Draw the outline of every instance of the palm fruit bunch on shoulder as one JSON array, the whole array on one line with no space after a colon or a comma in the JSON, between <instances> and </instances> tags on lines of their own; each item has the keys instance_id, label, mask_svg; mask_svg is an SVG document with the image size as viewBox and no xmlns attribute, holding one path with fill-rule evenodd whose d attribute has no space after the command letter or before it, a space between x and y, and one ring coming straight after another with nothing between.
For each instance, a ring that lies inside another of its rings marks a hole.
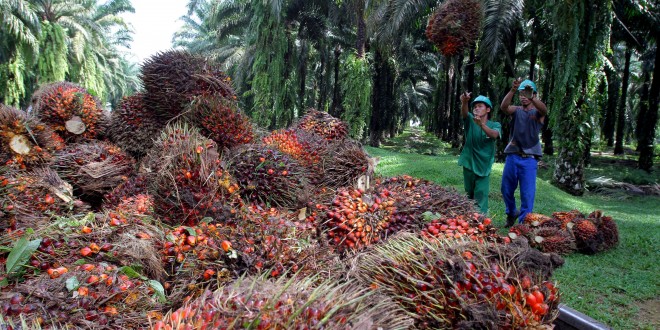
<instances>
[{"instance_id":1,"label":"palm fruit bunch on shoulder","mask_svg":"<svg viewBox=\"0 0 660 330\"><path fill-rule=\"evenodd\" d=\"M139 173L130 177L125 181L121 183L104 195L103 208L108 209L112 208L120 204L124 200L128 199L136 195L147 193L147 175L143 173Z\"/></svg>"},{"instance_id":2,"label":"palm fruit bunch on shoulder","mask_svg":"<svg viewBox=\"0 0 660 330\"><path fill-rule=\"evenodd\" d=\"M576 249L576 245L575 240L571 234L567 230L556 227L547 227L543 226L541 227L537 227L530 231L526 236L529 240L531 246L538 249L542 252L547 253L556 253L560 255L567 255L574 252Z\"/></svg>"},{"instance_id":3,"label":"palm fruit bunch on shoulder","mask_svg":"<svg viewBox=\"0 0 660 330\"><path fill-rule=\"evenodd\" d=\"M415 329L515 329L552 324L558 313L559 296L557 289L544 272L520 257L529 250L541 253L527 247L455 240L448 241L426 240L409 233L392 239L357 257L355 264L359 266L354 274L362 285L371 287L400 304L407 312L415 317Z\"/></svg>"},{"instance_id":4,"label":"palm fruit bunch on shoulder","mask_svg":"<svg viewBox=\"0 0 660 330\"><path fill-rule=\"evenodd\" d=\"M163 320L156 323L152 329L231 329L239 327L249 329L392 329L408 329L412 324L412 320L394 303L389 298L372 295L367 288L362 288L350 283L332 283L327 281L319 284L317 277L309 277L297 280L291 279L270 280L262 277L243 277L232 284L221 288L214 292L208 291L201 296L167 315Z\"/></svg>"},{"instance_id":5,"label":"palm fruit bunch on shoulder","mask_svg":"<svg viewBox=\"0 0 660 330\"><path fill-rule=\"evenodd\" d=\"M9 166L13 168L24 170L29 170L36 166L44 164L51 160L55 151L63 148L63 144L57 142L59 141L53 138L54 131L32 116L18 109L0 104L0 165Z\"/></svg>"},{"instance_id":6,"label":"palm fruit bunch on shoulder","mask_svg":"<svg viewBox=\"0 0 660 330\"><path fill-rule=\"evenodd\" d=\"M426 36L437 48L444 56L451 56L459 54L468 47L475 42L479 35L481 24L483 17L483 9L480 1L472 0L449 0L444 2L434 11L429 20L426 30Z\"/></svg>"},{"instance_id":7,"label":"palm fruit bunch on shoulder","mask_svg":"<svg viewBox=\"0 0 660 330\"><path fill-rule=\"evenodd\" d=\"M579 252L587 254L594 254L602 250L601 249L603 238L595 223L589 219L579 219L573 221L573 225L570 229L575 237L576 245Z\"/></svg>"},{"instance_id":8,"label":"palm fruit bunch on shoulder","mask_svg":"<svg viewBox=\"0 0 660 330\"><path fill-rule=\"evenodd\" d=\"M221 95L210 94L198 96L194 98L186 113L189 121L195 124L205 136L216 142L219 150L232 149L240 145L250 143L254 140L254 134L253 129L248 117L241 112L236 102Z\"/></svg>"},{"instance_id":9,"label":"palm fruit bunch on shoulder","mask_svg":"<svg viewBox=\"0 0 660 330\"><path fill-rule=\"evenodd\" d=\"M326 230L326 234L331 244L335 246L336 250L341 253L360 250L385 239L400 231L414 228L418 226L411 218L404 216L398 216L395 204L396 195L386 189L376 189L367 193L360 189L350 188L340 188L330 206L323 207L319 216L321 225Z\"/></svg>"},{"instance_id":10,"label":"palm fruit bunch on shoulder","mask_svg":"<svg viewBox=\"0 0 660 330\"><path fill-rule=\"evenodd\" d=\"M352 141L345 140L330 144L323 153L322 177L320 185L332 189L356 185L360 177L364 180L370 179L373 175L375 168L374 160L365 152L361 145Z\"/></svg>"},{"instance_id":11,"label":"palm fruit bunch on shoulder","mask_svg":"<svg viewBox=\"0 0 660 330\"><path fill-rule=\"evenodd\" d=\"M168 121L180 115L197 95L211 95L235 101L236 97L228 76L218 69L214 68L215 64L208 61L200 55L195 55L183 50L169 50L155 55L145 61L142 66L140 75L145 91L143 95L144 106L163 122Z\"/></svg>"},{"instance_id":12,"label":"palm fruit bunch on shoulder","mask_svg":"<svg viewBox=\"0 0 660 330\"><path fill-rule=\"evenodd\" d=\"M270 203L279 206L292 207L300 204L304 205L305 195L308 189L308 174L305 168L292 157L269 146L258 144L249 144L237 148L233 153L231 161L230 170L241 189L241 195L246 199L253 202Z\"/></svg>"},{"instance_id":13,"label":"palm fruit bunch on shoulder","mask_svg":"<svg viewBox=\"0 0 660 330\"><path fill-rule=\"evenodd\" d=\"M319 111L315 109L309 109L307 113L294 124L293 127L316 134L329 141L338 141L346 139L348 136L348 128L347 124L325 112Z\"/></svg>"},{"instance_id":14,"label":"palm fruit bunch on shoulder","mask_svg":"<svg viewBox=\"0 0 660 330\"><path fill-rule=\"evenodd\" d=\"M123 272L124 268L112 264L91 262L80 265L62 265L14 287L14 294L9 298L0 297L0 305L4 309L0 313L14 320L27 319L38 320L39 328L86 328L93 324L98 327L109 328L143 328L149 326L148 314L161 310L163 306L155 294L150 281L139 278L131 278Z\"/></svg>"},{"instance_id":15,"label":"palm fruit bunch on shoulder","mask_svg":"<svg viewBox=\"0 0 660 330\"><path fill-rule=\"evenodd\" d=\"M600 210L597 210L588 215L587 218L593 221L597 226L599 231L602 236L603 240L603 244L602 249L605 250L615 247L619 241L619 234L618 227L615 221L609 216L604 216Z\"/></svg>"},{"instance_id":16,"label":"palm fruit bunch on shoulder","mask_svg":"<svg viewBox=\"0 0 660 330\"><path fill-rule=\"evenodd\" d=\"M213 141L201 135L199 130L184 123L174 123L166 127L155 142L153 147L142 161L140 171L147 176L148 192L154 197L156 213L168 224L182 224L193 225L208 216L216 221L230 220L232 209L242 203L237 195L238 187L233 178L225 168Z\"/></svg>"},{"instance_id":17,"label":"palm fruit bunch on shoulder","mask_svg":"<svg viewBox=\"0 0 660 330\"><path fill-rule=\"evenodd\" d=\"M495 241L500 237L496 234L497 230L492 224L492 220L479 213L475 212L471 214L460 215L452 217L444 217L437 214L426 213L432 220L425 224L421 232L422 237L444 240L451 239L467 239L480 242Z\"/></svg>"},{"instance_id":18,"label":"palm fruit bunch on shoulder","mask_svg":"<svg viewBox=\"0 0 660 330\"><path fill-rule=\"evenodd\" d=\"M84 140L93 139L97 138L99 131L99 122L102 118L103 114L99 101L83 88L75 84L67 82L57 82L51 84L45 85L35 92L32 98L33 110L38 118L44 123L49 126L66 142L80 142Z\"/></svg>"},{"instance_id":19,"label":"palm fruit bunch on shoulder","mask_svg":"<svg viewBox=\"0 0 660 330\"><path fill-rule=\"evenodd\" d=\"M570 210L572 211L553 212L552 217L553 218L560 221L562 224L562 228L566 228L567 224L575 221L584 218L584 216L580 211L576 210Z\"/></svg>"},{"instance_id":20,"label":"palm fruit bunch on shoulder","mask_svg":"<svg viewBox=\"0 0 660 330\"><path fill-rule=\"evenodd\" d=\"M451 218L468 214L472 214L476 212L474 202L469 199L452 188L446 188L427 180L415 178L405 175L401 176L388 178L379 178L375 180L375 186L382 186L397 194L397 200L395 204L398 214L405 214L419 222L424 222L424 213L429 212L440 217Z\"/></svg>"},{"instance_id":21,"label":"palm fruit bunch on shoulder","mask_svg":"<svg viewBox=\"0 0 660 330\"><path fill-rule=\"evenodd\" d=\"M111 143L99 141L92 141L85 143L70 144L64 150L57 152L51 167L58 172L62 178L73 184L74 192L82 198L96 206L100 206L103 196L117 186L126 181L135 171L136 164L134 159L125 153L119 148Z\"/></svg>"},{"instance_id":22,"label":"palm fruit bunch on shoulder","mask_svg":"<svg viewBox=\"0 0 660 330\"><path fill-rule=\"evenodd\" d=\"M134 95L123 98L117 107L112 113L111 122L107 132L109 139L123 150L137 159L143 157L153 144L153 139L158 135L165 125L156 117L152 111L145 106L143 100L144 96L141 92Z\"/></svg>"},{"instance_id":23,"label":"palm fruit bunch on shoulder","mask_svg":"<svg viewBox=\"0 0 660 330\"><path fill-rule=\"evenodd\" d=\"M85 207L84 203L74 199L71 185L62 180L56 172L48 168L38 168L29 172L5 172L0 181L0 225L0 230L7 230L11 231L29 228L39 228L48 223L52 215L63 215L75 207L81 210Z\"/></svg>"}]
</instances>

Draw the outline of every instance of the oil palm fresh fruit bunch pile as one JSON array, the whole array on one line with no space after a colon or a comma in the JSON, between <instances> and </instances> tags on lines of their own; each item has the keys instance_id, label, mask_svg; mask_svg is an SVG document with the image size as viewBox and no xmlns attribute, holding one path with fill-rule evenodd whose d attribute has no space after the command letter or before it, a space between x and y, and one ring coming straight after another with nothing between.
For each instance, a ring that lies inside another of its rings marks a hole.
<instances>
[{"instance_id":1,"label":"oil palm fresh fruit bunch pile","mask_svg":"<svg viewBox=\"0 0 660 330\"><path fill-rule=\"evenodd\" d=\"M575 238L578 251L587 254L595 254L601 250L602 236L594 222L589 219L583 219L574 220L571 230Z\"/></svg>"},{"instance_id":2,"label":"oil palm fresh fruit bunch pile","mask_svg":"<svg viewBox=\"0 0 660 330\"><path fill-rule=\"evenodd\" d=\"M368 177L372 177L375 166L371 158L357 142L344 140L346 141L336 142L331 144L324 150L322 163L323 163L321 186L328 187L333 189L355 185L359 178L363 176Z\"/></svg>"},{"instance_id":3,"label":"oil palm fresh fruit bunch pile","mask_svg":"<svg viewBox=\"0 0 660 330\"><path fill-rule=\"evenodd\" d=\"M10 166L17 169L28 170L40 165L47 163L51 160L55 151L63 147L57 140L53 138L54 132L47 126L43 124L33 117L18 109L0 104L0 165Z\"/></svg>"},{"instance_id":4,"label":"oil palm fresh fruit bunch pile","mask_svg":"<svg viewBox=\"0 0 660 330\"><path fill-rule=\"evenodd\" d=\"M524 224L513 226L509 233L509 238L514 239L520 237L524 237L528 239L530 246L546 253L556 253L562 255L566 255L572 253L576 250L576 243L574 238L568 230L553 226L532 226Z\"/></svg>"},{"instance_id":5,"label":"oil palm fresh fruit bunch pile","mask_svg":"<svg viewBox=\"0 0 660 330\"><path fill-rule=\"evenodd\" d=\"M313 143L309 138L305 140L302 136L306 134L304 131L289 130L275 131L262 139L264 144L274 147L281 152L291 156L302 165L309 168L320 165L321 161L321 154L323 151L318 144Z\"/></svg>"},{"instance_id":6,"label":"oil palm fresh fruit bunch pile","mask_svg":"<svg viewBox=\"0 0 660 330\"><path fill-rule=\"evenodd\" d=\"M238 183L241 195L248 201L270 203L279 206L294 206L300 203L304 197L304 193L308 183L308 175L305 168L290 156L268 146L259 144L249 144L240 147L234 151L231 160L230 170Z\"/></svg>"},{"instance_id":7,"label":"oil palm fresh fruit bunch pile","mask_svg":"<svg viewBox=\"0 0 660 330\"><path fill-rule=\"evenodd\" d=\"M102 110L98 100L87 92L85 89L75 84L67 82L56 82L42 87L32 96L33 110L41 121L52 128L65 142L80 142L89 139L97 138L99 131L99 122L102 117Z\"/></svg>"},{"instance_id":8,"label":"oil palm fresh fruit bunch pile","mask_svg":"<svg viewBox=\"0 0 660 330\"><path fill-rule=\"evenodd\" d=\"M143 95L144 105L158 117L162 122L166 122L180 115L197 95L213 95L231 100L236 98L228 76L216 68L200 55L195 55L183 50L170 50L157 54L146 60L142 66L140 75L145 91Z\"/></svg>"},{"instance_id":9,"label":"oil palm fresh fruit bunch pile","mask_svg":"<svg viewBox=\"0 0 660 330\"><path fill-rule=\"evenodd\" d=\"M311 108L294 126L297 129L311 132L331 141L343 140L348 137L348 126L342 121L328 114L328 113L319 111Z\"/></svg>"},{"instance_id":10,"label":"oil palm fresh fruit bunch pile","mask_svg":"<svg viewBox=\"0 0 660 330\"><path fill-rule=\"evenodd\" d=\"M376 296L367 289L348 283L335 283L325 282L318 284L318 278L268 280L261 277L248 277L239 279L231 285L221 288L214 292L205 292L202 296L167 315L164 320L155 324L152 329L156 330L165 329L302 329L408 329L413 321L389 299Z\"/></svg>"},{"instance_id":11,"label":"oil palm fresh fruit bunch pile","mask_svg":"<svg viewBox=\"0 0 660 330\"><path fill-rule=\"evenodd\" d=\"M210 217L217 221L223 221L227 214L227 208L234 203L240 203L236 194L238 187L227 170L223 168L215 143L211 140L201 135L198 130L185 124L176 123L167 126L143 161L140 170L148 176L148 192L154 197L156 213L162 217L163 221L170 224L184 224L192 225L197 223L205 217Z\"/></svg>"},{"instance_id":12,"label":"oil palm fresh fruit bunch pile","mask_svg":"<svg viewBox=\"0 0 660 330\"><path fill-rule=\"evenodd\" d=\"M6 172L0 182L0 229L13 231L18 229L33 228L39 228L47 224L52 216L65 214L76 206L82 208L84 204L74 199L71 186L62 180L56 172L47 168L39 168L29 172Z\"/></svg>"},{"instance_id":13,"label":"oil palm fresh fruit bunch pile","mask_svg":"<svg viewBox=\"0 0 660 330\"><path fill-rule=\"evenodd\" d=\"M562 228L566 228L566 227L568 223L573 222L578 219L584 218L583 214L577 210L572 210L570 211L553 212L552 217L554 219L559 220L562 224Z\"/></svg>"},{"instance_id":14,"label":"oil palm fresh fruit bunch pile","mask_svg":"<svg viewBox=\"0 0 660 330\"><path fill-rule=\"evenodd\" d=\"M483 13L481 2L474 0L449 0L444 2L434 11L429 20L426 30L426 36L437 48L443 55L448 56L457 55L474 43L479 35Z\"/></svg>"},{"instance_id":15,"label":"oil palm fresh fruit bunch pile","mask_svg":"<svg viewBox=\"0 0 660 330\"><path fill-rule=\"evenodd\" d=\"M188 114L189 121L195 124L205 136L216 142L219 150L230 149L234 148L240 145L252 142L254 137L252 126L247 116L241 113L236 102L220 95L203 95L195 98L189 107Z\"/></svg>"},{"instance_id":16,"label":"oil palm fresh fruit bunch pile","mask_svg":"<svg viewBox=\"0 0 660 330\"><path fill-rule=\"evenodd\" d=\"M63 150L57 152L51 167L65 180L73 185L74 193L82 196L82 198L93 203L99 204L104 194L109 192L114 188L128 179L135 172L135 160L112 143L98 141L92 141L85 143L70 144Z\"/></svg>"},{"instance_id":17,"label":"oil palm fresh fruit bunch pile","mask_svg":"<svg viewBox=\"0 0 660 330\"><path fill-rule=\"evenodd\" d=\"M597 226L600 233L602 237L602 250L606 250L617 246L619 241L619 236L618 227L612 217L603 215L601 210L597 210L588 215L587 218L591 220Z\"/></svg>"},{"instance_id":18,"label":"oil palm fresh fruit bunch pile","mask_svg":"<svg viewBox=\"0 0 660 330\"><path fill-rule=\"evenodd\" d=\"M553 218L542 214L536 213L528 213L525 217L523 223L527 224L531 226L541 226L548 222L552 220Z\"/></svg>"},{"instance_id":19,"label":"oil palm fresh fruit bunch pile","mask_svg":"<svg viewBox=\"0 0 660 330\"><path fill-rule=\"evenodd\" d=\"M375 248L371 251L358 257L356 275L362 285L372 287L397 302L415 318L415 326L419 329L480 329L514 329L552 324L558 313L558 293L555 284L549 281L548 272L538 272L530 265L549 258L528 246L491 244L454 240L450 241L424 240L412 235L403 235Z\"/></svg>"},{"instance_id":20,"label":"oil palm fresh fruit bunch pile","mask_svg":"<svg viewBox=\"0 0 660 330\"><path fill-rule=\"evenodd\" d=\"M137 159L142 158L153 144L153 140L160 132L164 128L164 124L145 106L143 100L145 94L139 93L134 95L123 98L117 107L112 113L111 124L108 129L108 135L111 141L123 150Z\"/></svg>"}]
</instances>

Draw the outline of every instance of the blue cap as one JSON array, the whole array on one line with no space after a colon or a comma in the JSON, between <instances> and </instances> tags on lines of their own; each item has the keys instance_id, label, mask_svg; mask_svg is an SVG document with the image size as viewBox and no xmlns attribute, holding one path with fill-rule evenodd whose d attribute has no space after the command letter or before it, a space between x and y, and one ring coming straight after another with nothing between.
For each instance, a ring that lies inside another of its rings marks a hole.
<instances>
[{"instance_id":1,"label":"blue cap","mask_svg":"<svg viewBox=\"0 0 660 330\"><path fill-rule=\"evenodd\" d=\"M493 109L492 103L488 97L481 95L480 95L476 97L474 101L472 101L471 106L472 107L473 107L475 103L483 103L485 104L492 109Z\"/></svg>"},{"instance_id":2,"label":"blue cap","mask_svg":"<svg viewBox=\"0 0 660 330\"><path fill-rule=\"evenodd\" d=\"M531 87L535 93L537 92L537 88L535 84L535 83L530 80L524 80L520 85L518 89L519 90L524 90L527 86L531 86Z\"/></svg>"}]
</instances>

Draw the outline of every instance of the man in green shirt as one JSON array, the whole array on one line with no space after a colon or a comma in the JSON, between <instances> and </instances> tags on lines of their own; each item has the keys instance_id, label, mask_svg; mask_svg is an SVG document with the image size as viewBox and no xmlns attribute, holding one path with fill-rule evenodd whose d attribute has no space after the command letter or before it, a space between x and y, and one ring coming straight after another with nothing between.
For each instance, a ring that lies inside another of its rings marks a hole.
<instances>
[{"instance_id":1,"label":"man in green shirt","mask_svg":"<svg viewBox=\"0 0 660 330\"><path fill-rule=\"evenodd\" d=\"M459 158L458 164L463 167L464 184L468 197L475 200L483 214L487 214L488 208L489 177L494 161L496 146L496 141L501 135L501 123L488 120L492 109L492 104L488 97L480 95L471 103L473 109L472 113L469 112L468 105L471 93L464 92L461 96L461 117L463 121L465 136L465 144Z\"/></svg>"}]
</instances>

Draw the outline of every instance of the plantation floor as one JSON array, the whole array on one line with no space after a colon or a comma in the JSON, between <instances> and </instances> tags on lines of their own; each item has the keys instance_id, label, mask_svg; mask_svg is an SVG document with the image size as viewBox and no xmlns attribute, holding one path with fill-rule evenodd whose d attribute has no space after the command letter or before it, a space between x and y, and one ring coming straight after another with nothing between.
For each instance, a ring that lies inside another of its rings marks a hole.
<instances>
[{"instance_id":1,"label":"plantation floor","mask_svg":"<svg viewBox=\"0 0 660 330\"><path fill-rule=\"evenodd\" d=\"M577 197L567 194L551 184L553 159L544 159L550 166L539 170L534 212L550 215L552 212L576 209L587 214L598 209L613 217L619 226L620 242L617 248L593 256L573 254L565 258L566 264L555 272L555 278L559 283L564 303L615 329L659 329L658 312L660 289L660 213L660 196L636 196L623 193L619 194L600 195L588 192L583 196ZM433 147L420 140L423 136L418 132L413 132L416 142L427 147L426 155L414 153L415 147L405 147L392 151L406 141L405 136L398 141L392 141L384 148L366 148L370 155L380 158L376 171L379 175L390 176L405 174L430 180L442 185L455 187L459 192L463 192L462 169L457 164L458 157L455 151L445 149L438 143ZM605 174L618 175L617 179L626 181L626 175L641 180L635 184L658 183L657 174L641 174L619 162L614 167L596 156L595 165L587 169L586 177ZM505 216L500 187L503 163L495 163L491 177L489 200L491 216L495 225L503 225ZM502 228L501 233L505 234L506 230Z\"/></svg>"}]
</instances>

